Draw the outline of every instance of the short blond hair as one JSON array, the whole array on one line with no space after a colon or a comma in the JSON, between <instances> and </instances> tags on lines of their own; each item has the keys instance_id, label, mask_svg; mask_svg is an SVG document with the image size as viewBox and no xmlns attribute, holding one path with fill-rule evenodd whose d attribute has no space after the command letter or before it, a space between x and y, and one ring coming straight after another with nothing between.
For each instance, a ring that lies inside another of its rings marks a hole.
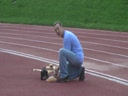
<instances>
[{"instance_id":1,"label":"short blond hair","mask_svg":"<svg viewBox=\"0 0 128 96\"><path fill-rule=\"evenodd\" d=\"M54 22L53 26L56 26L54 25L58 24L62 27L63 26L61 22L59 21L55 21L57 22Z\"/></svg>"}]
</instances>

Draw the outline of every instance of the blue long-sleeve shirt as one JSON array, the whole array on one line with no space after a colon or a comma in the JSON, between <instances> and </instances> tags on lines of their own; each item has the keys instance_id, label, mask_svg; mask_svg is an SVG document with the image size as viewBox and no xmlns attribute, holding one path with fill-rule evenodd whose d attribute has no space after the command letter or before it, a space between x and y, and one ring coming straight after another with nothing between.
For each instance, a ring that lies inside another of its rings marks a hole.
<instances>
[{"instance_id":1,"label":"blue long-sleeve shirt","mask_svg":"<svg viewBox=\"0 0 128 96\"><path fill-rule=\"evenodd\" d=\"M84 53L81 45L80 42L76 36L76 35L69 31L65 30L64 31L64 37L63 42L64 46L63 47L75 53L76 54L77 54L79 60L82 62L84 61Z\"/></svg>"}]
</instances>

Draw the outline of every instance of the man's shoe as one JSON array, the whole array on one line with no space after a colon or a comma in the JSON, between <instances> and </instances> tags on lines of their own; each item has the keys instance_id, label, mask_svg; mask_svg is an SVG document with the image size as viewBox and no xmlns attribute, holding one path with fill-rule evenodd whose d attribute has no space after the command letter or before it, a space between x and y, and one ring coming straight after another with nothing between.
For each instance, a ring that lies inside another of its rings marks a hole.
<instances>
[{"instance_id":1,"label":"man's shoe","mask_svg":"<svg viewBox=\"0 0 128 96\"><path fill-rule=\"evenodd\" d=\"M85 69L86 68L82 67L82 70L80 74L79 81L83 81L85 78Z\"/></svg>"},{"instance_id":2,"label":"man's shoe","mask_svg":"<svg viewBox=\"0 0 128 96\"><path fill-rule=\"evenodd\" d=\"M70 77L66 76L65 78L58 78L57 82L60 83L66 82L70 80L68 78Z\"/></svg>"}]
</instances>

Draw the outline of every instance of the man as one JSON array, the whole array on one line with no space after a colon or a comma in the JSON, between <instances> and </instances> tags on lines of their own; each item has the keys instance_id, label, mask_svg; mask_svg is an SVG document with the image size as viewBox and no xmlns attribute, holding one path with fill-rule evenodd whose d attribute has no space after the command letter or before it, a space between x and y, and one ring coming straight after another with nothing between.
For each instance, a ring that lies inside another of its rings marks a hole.
<instances>
[{"instance_id":1,"label":"man","mask_svg":"<svg viewBox=\"0 0 128 96\"><path fill-rule=\"evenodd\" d=\"M65 82L76 78L79 77L79 80L82 81L85 79L85 73L84 75L85 68L81 66L84 61L84 53L81 45L80 42L76 36L76 35L71 32L67 30L64 30L62 24L59 22L55 22L53 26L55 31L57 35L63 38L63 48L60 48L59 53L59 61L60 75L59 80L58 78L57 82Z\"/></svg>"}]
</instances>

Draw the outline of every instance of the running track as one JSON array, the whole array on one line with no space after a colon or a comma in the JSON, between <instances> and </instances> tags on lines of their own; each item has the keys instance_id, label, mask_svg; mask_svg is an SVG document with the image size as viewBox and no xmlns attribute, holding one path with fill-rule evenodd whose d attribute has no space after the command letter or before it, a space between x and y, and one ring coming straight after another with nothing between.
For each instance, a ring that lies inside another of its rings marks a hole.
<instances>
[{"instance_id":1,"label":"running track","mask_svg":"<svg viewBox=\"0 0 128 96\"><path fill-rule=\"evenodd\" d=\"M5 24L1 23L0 26L0 96L33 96L37 95L44 96L97 96L128 96L128 57L128 33L122 32L115 32L100 30L79 29L73 28L65 28L74 32L78 37L84 49L85 57L85 61L83 65L86 69L85 75L86 77L85 81L81 82L75 80L65 83L49 83L40 80L40 74L37 72L32 72L32 68L40 68L50 63L58 65L58 52L59 48L63 47L62 43L62 39L55 34L52 27L48 26L23 25L23 24Z\"/></svg>"}]
</instances>

